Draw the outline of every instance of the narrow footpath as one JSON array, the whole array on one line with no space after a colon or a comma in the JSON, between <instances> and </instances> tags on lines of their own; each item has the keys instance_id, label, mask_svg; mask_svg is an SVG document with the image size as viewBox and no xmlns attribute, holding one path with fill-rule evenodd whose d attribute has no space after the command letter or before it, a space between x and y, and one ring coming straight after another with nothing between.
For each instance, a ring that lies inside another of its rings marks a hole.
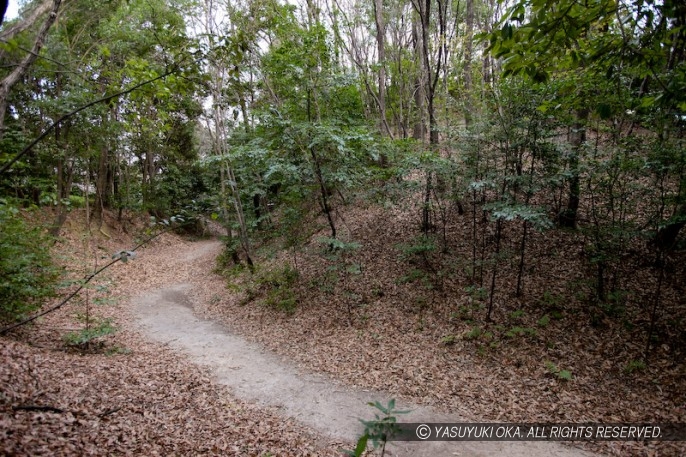
<instances>
[{"instance_id":1,"label":"narrow footpath","mask_svg":"<svg viewBox=\"0 0 686 457\"><path fill-rule=\"evenodd\" d=\"M354 442L364 428L358 419L372 419L374 412L366 403L376 401L386 404L390 396L382 392L355 390L320 374L303 372L287 361L232 333L220 324L198 317L193 312L192 292L195 285L191 282L181 282L146 292L131 300L138 327L147 338L164 344L182 353L194 363L209 368L219 383L228 386L237 397L243 400L276 408L286 417L292 418L320 433L338 440ZM547 456L570 457L592 456L593 454L560 443L546 442L396 442L387 444L386 452L387 456L483 456L542 457ZM398 417L401 422L470 422L463 417L442 415L432 409L400 402L397 408L413 412ZM178 262L175 267L182 269L200 258L215 255L219 247L217 242L199 242L190 244L178 253Z\"/></svg>"}]
</instances>

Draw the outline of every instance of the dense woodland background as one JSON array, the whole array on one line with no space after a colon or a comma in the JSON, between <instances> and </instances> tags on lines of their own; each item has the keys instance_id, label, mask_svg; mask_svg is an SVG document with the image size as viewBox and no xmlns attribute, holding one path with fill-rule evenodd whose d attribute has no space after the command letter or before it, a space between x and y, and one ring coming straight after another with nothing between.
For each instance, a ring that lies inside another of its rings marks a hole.
<instances>
[{"instance_id":1,"label":"dense woodland background","mask_svg":"<svg viewBox=\"0 0 686 457\"><path fill-rule=\"evenodd\" d=\"M334 304L341 328L361 325L374 314L373 303L387 301L420 327L440 321L443 347L466 340L477 354L496 358L504 346L523 343L530 350L552 350L555 345L590 340L598 357L586 361L631 385L633 374L666 389L677 406L668 417L684 420L686 333L686 144L686 5L677 1L615 1L373 0L309 0L305 2L194 0L25 1L19 18L3 23L0 33L0 312L5 325L32 314L55 292L60 275L49 249L71 211L78 211L94 232L101 229L105 214L112 214L124 228L140 213L152 216L151 226L185 225L182 230L200 233L212 219L223 225L225 249L219 267L246 304L262 304L284 316ZM585 361L550 357L544 367L555 379L572 381ZM47 227L36 222L48 207L52 218ZM276 267L271 264L278 251L284 254Z\"/></svg>"}]
</instances>

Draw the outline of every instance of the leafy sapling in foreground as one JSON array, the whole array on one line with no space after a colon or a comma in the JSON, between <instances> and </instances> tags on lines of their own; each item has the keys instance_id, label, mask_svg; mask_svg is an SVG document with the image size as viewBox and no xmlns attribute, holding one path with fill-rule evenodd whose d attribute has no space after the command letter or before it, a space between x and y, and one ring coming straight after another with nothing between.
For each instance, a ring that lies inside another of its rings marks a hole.
<instances>
[{"instance_id":1,"label":"leafy sapling in foreground","mask_svg":"<svg viewBox=\"0 0 686 457\"><path fill-rule=\"evenodd\" d=\"M379 414L375 414L375 419L370 421L360 420L365 427L364 433L358 439L356 446L354 450L344 450L345 455L352 457L359 457L363 455L367 448L369 441L371 441L374 449L381 449L380 455L383 456L385 452L385 446L387 442L398 430L396 414L406 414L410 412L409 410L395 410L395 399L391 399L386 407L377 401L368 403L368 405L374 407L384 414L382 418Z\"/></svg>"}]
</instances>

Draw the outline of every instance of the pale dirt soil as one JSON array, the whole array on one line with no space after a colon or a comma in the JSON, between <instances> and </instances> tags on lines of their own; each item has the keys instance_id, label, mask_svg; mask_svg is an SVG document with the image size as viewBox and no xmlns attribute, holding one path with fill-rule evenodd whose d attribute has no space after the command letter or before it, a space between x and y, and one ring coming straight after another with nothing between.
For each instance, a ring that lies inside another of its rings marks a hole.
<instances>
[{"instance_id":1,"label":"pale dirt soil","mask_svg":"<svg viewBox=\"0 0 686 457\"><path fill-rule=\"evenodd\" d=\"M469 283L465 271L471 251L467 238L470 231L468 216L448 215L453 224L448 229L449 250L454 256L442 261L437 251L429 255L430 268L420 260L402 260L399 245L410 244L419 232L419 209L400 206L392 208L354 208L350 205L336 214L341 239L358 242L362 246L338 261L328 260L317 238L328 235L325 220L321 219L309 242L293 256L293 252L280 252L269 243L261 247L258 262L263 272L289 265L300 272L294 288L298 306L292 314L266 305L269 293L252 285L247 273L222 281L208 276L195 313L223 322L229 329L265 346L303 368L328 375L352 387L379 390L399 399L474 420L521 422L646 422L651 423L686 422L686 368L678 345L660 344L653 348L647 368L628 373L625 368L631 360L638 359L645 344L645 331L637 326L629 334L619 318L604 318L599 326L591 326L586 309L572 297L588 291L573 272L583 271L583 255L573 234L551 232L530 234L523 298L514 298L516 260L499 271L493 323L484 323L485 304L464 291ZM685 456L686 446L683 442L605 442L582 444L587 448L607 455L658 456ZM630 262L624 281L642 285L643 295L634 292L628 299L628 312L648 313L655 277ZM673 310L680 310L680 272L663 292L663 316L676 316ZM560 380L545 366L547 361L572 373L572 381ZM504 247L518 242L518 226L508 225L504 231ZM413 269L427 272L428 281L406 279ZM533 334L506 335L515 327L533 329ZM561 315L543 326L538 320L557 311ZM355 265L359 273L343 273L345 265ZM468 336L475 326L482 330L478 338ZM432 275L431 268L449 273L440 277ZM243 292L250 287L257 289L251 296ZM486 270L486 285L491 280Z\"/></svg>"},{"instance_id":2,"label":"pale dirt soil","mask_svg":"<svg viewBox=\"0 0 686 457\"><path fill-rule=\"evenodd\" d=\"M279 455L290 456L340 455L339 449L345 444L320 436L293 421L281 417L275 409L238 400L224 387L218 384L209 370L194 364L181 354L162 344L149 342L136 331L132 321L130 296L184 279L208 276L208 272L197 269L178 255L192 245L175 235L165 234L140 251L139 258L126 264L118 263L105 272L75 300L31 326L0 339L0 455L146 455L216 455L255 456ZM104 265L112 253L135 245L130 236L112 229L114 222L103 230L112 238L97 234L89 242L82 234L82 224L72 218L64 238L55 248L73 278L83 277L95 264ZM65 348L61 338L67 331L83 328L83 322L75 319L77 313L85 313L87 299L90 304L90 314L100 318L111 317L120 331L99 340L101 345L85 351ZM142 226L129 223L130 232Z\"/></svg>"},{"instance_id":3,"label":"pale dirt soil","mask_svg":"<svg viewBox=\"0 0 686 457\"><path fill-rule=\"evenodd\" d=\"M353 389L378 390L411 404L430 406L434 412L455 414L470 420L536 422L686 421L683 368L658 352L655 363L633 378L623 374L617 356L634 349L617 339L586 328L579 328L572 317L555 321L532 337L513 338L493 348L464 338L472 322L453 318L454 309L466 304L464 294L452 294L449 278L441 290L397 279L408 271L407 262L399 260L394 245L408 241L416 228L403 211L368 210L346 211L343 237L359 241L363 246L346 260L360 264L362 274L351 274L331 286L322 275L332 263L322 257L316 234L298 254L297 309L291 314L263 305L263 296L246 303L244 294L226 286L227 280L211 272L217 244L204 242L196 244L175 235L165 234L140 251L138 259L109 268L80 299L47 316L33 327L3 338L0 374L2 448L4 453L29 455L118 454L155 455L185 455L201 453L227 455L337 455L339 447L352 445L325 439L291 420L284 420L275 409L237 399L215 381L213 373L188 361L172 344L149 343L138 333L132 298L187 282L193 286L187 293L197 315L214 318L247 340L260 344L301 368L324 374ZM75 233L83 233L75 219L57 249L75 279L106 263L112 252L135 245L130 236L115 229L113 220L104 230L111 238L97 234L90 242ZM103 347L86 353L65 349L60 337L67 331L84 327L74 316L85 311L88 302L91 314L113 318L120 332L102 339ZM685 456L684 443L609 443L590 447L607 455ZM265 244L258 259L261 270L293 262L292 253L275 255ZM542 363L546 358L575 373L573 382L562 381L549 374ZM497 305L496 323L511 325L504 295ZM565 266L534 265L551 278L563 275ZM561 258L574 257L564 250L564 240L553 240ZM60 411L25 411L22 407L35 405L56 408ZM125 225L130 233L142 230L140 222ZM448 335L456 335L451 345L441 342ZM537 246L533 236L534 250L550 250L550 246ZM230 281L239 285L246 281L243 277ZM604 361L598 359L600 353L612 355ZM456 272L454 282L463 281ZM519 322L524 327L536 324Z\"/></svg>"}]
</instances>

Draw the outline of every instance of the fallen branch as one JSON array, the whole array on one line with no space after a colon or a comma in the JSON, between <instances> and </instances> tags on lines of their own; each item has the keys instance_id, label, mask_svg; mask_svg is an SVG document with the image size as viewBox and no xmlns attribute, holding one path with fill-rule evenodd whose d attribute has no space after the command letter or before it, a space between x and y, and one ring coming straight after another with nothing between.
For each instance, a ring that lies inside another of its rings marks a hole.
<instances>
[{"instance_id":1,"label":"fallen branch","mask_svg":"<svg viewBox=\"0 0 686 457\"><path fill-rule=\"evenodd\" d=\"M44 411L58 413L63 413L66 411L59 408L54 407L50 406L36 405L19 405L11 407L15 411Z\"/></svg>"},{"instance_id":2,"label":"fallen branch","mask_svg":"<svg viewBox=\"0 0 686 457\"><path fill-rule=\"evenodd\" d=\"M108 409L102 413L98 415L99 418L103 418L107 416L115 413L121 410L121 407L115 407L117 408L112 408Z\"/></svg>"}]
</instances>

